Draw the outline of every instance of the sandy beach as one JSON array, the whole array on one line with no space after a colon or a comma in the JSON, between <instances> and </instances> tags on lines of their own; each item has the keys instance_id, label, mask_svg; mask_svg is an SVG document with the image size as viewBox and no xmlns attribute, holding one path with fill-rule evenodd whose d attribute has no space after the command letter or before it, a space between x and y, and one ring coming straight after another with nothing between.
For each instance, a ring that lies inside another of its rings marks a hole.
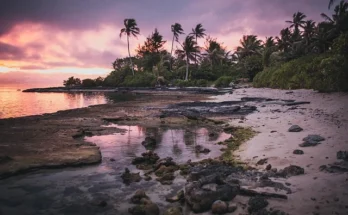
<instances>
[{"instance_id":1,"label":"sandy beach","mask_svg":"<svg viewBox=\"0 0 348 215\"><path fill-rule=\"evenodd\" d=\"M341 150L348 151L348 94L341 93L323 94L308 90L295 90L290 92L286 90L260 89L249 88L235 90L233 94L228 94L221 96L216 96L218 101L235 100L244 97L263 97L267 98L303 101L309 101L310 104L300 105L295 109L288 106L284 106L267 102L263 105L259 103L253 105L257 105L259 111L246 116L242 124L239 120L230 120L231 124L242 126L250 126L259 133L253 139L242 145L235 155L245 162L259 169L264 169L265 165L257 166L256 164L260 159L268 158L268 164L271 164L273 168L283 168L290 165L297 165L305 169L305 175L297 176L282 181L289 183L293 193L288 195L289 199L285 202L272 201L273 208L283 210L290 214L348 214L348 173L329 173L320 171L319 167L337 162L336 153ZM299 144L303 142L302 139L310 134L317 134L322 136L327 139L323 143L313 147L300 148ZM302 132L288 132L290 125L298 125L304 129ZM292 153L296 149L300 149L304 151L304 155L296 155Z\"/></svg>"}]
</instances>

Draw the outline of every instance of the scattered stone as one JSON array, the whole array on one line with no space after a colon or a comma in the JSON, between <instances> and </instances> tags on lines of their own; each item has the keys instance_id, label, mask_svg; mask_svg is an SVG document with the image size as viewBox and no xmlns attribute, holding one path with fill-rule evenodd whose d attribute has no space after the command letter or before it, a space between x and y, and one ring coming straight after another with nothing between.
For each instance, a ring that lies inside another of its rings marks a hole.
<instances>
[{"instance_id":1,"label":"scattered stone","mask_svg":"<svg viewBox=\"0 0 348 215\"><path fill-rule=\"evenodd\" d=\"M304 151L302 150L297 149L293 151L293 154L300 155L304 154Z\"/></svg>"},{"instance_id":2,"label":"scattered stone","mask_svg":"<svg viewBox=\"0 0 348 215\"><path fill-rule=\"evenodd\" d=\"M235 212L236 211L238 207L237 208L237 204L233 203L230 203L228 207L228 212L231 213Z\"/></svg>"},{"instance_id":3,"label":"scattered stone","mask_svg":"<svg viewBox=\"0 0 348 215\"><path fill-rule=\"evenodd\" d=\"M226 214L224 213L228 212L228 206L226 202L219 200L215 201L212 205L212 213L215 214Z\"/></svg>"},{"instance_id":4,"label":"scattered stone","mask_svg":"<svg viewBox=\"0 0 348 215\"><path fill-rule=\"evenodd\" d=\"M304 143L299 144L300 147L313 147L319 144L320 144L320 142L311 140L307 140L307 141L302 142Z\"/></svg>"},{"instance_id":5,"label":"scattered stone","mask_svg":"<svg viewBox=\"0 0 348 215\"><path fill-rule=\"evenodd\" d=\"M321 135L308 135L307 137L303 138L303 141L313 141L320 142L325 140L325 138L320 136Z\"/></svg>"},{"instance_id":6,"label":"scattered stone","mask_svg":"<svg viewBox=\"0 0 348 215\"><path fill-rule=\"evenodd\" d=\"M327 166L325 165L321 165L319 168L320 171L323 171L327 169Z\"/></svg>"},{"instance_id":7,"label":"scattered stone","mask_svg":"<svg viewBox=\"0 0 348 215\"><path fill-rule=\"evenodd\" d=\"M287 182L286 181L285 185L290 186L291 186L291 183Z\"/></svg>"},{"instance_id":8,"label":"scattered stone","mask_svg":"<svg viewBox=\"0 0 348 215\"><path fill-rule=\"evenodd\" d=\"M185 191L181 190L174 196L170 197L166 197L166 201L171 202L171 203L179 201L184 199L185 195L184 196L184 192Z\"/></svg>"},{"instance_id":9,"label":"scattered stone","mask_svg":"<svg viewBox=\"0 0 348 215\"><path fill-rule=\"evenodd\" d=\"M277 171L277 168L273 168L272 167L271 172L276 173L277 173L278 169Z\"/></svg>"},{"instance_id":10,"label":"scattered stone","mask_svg":"<svg viewBox=\"0 0 348 215\"><path fill-rule=\"evenodd\" d=\"M339 160L343 160L348 161L348 151L340 151L338 152L337 153L337 159ZM0 159L0 164L1 162L1 157Z\"/></svg>"},{"instance_id":11,"label":"scattered stone","mask_svg":"<svg viewBox=\"0 0 348 215\"><path fill-rule=\"evenodd\" d=\"M148 197L143 189L139 189L141 190L137 190L133 196L131 198L131 203L136 204L140 204L142 198L143 199L149 199L149 197Z\"/></svg>"},{"instance_id":12,"label":"scattered stone","mask_svg":"<svg viewBox=\"0 0 348 215\"><path fill-rule=\"evenodd\" d=\"M127 184L128 186L131 183L136 182L140 182L142 178L141 179L140 173L130 173L129 169L127 168L125 168L125 172L121 175L122 180L123 178L123 183Z\"/></svg>"},{"instance_id":13,"label":"scattered stone","mask_svg":"<svg viewBox=\"0 0 348 215\"><path fill-rule=\"evenodd\" d=\"M144 141L143 140L142 145L147 149L154 149L156 147L157 143L155 138L151 137L146 137Z\"/></svg>"},{"instance_id":14,"label":"scattered stone","mask_svg":"<svg viewBox=\"0 0 348 215\"><path fill-rule=\"evenodd\" d=\"M316 198L312 197L311 198L312 201L316 201Z\"/></svg>"},{"instance_id":15,"label":"scattered stone","mask_svg":"<svg viewBox=\"0 0 348 215\"><path fill-rule=\"evenodd\" d=\"M152 180L152 177L147 175L147 176L144 177L145 182L146 181L148 181Z\"/></svg>"},{"instance_id":16,"label":"scattered stone","mask_svg":"<svg viewBox=\"0 0 348 215\"><path fill-rule=\"evenodd\" d=\"M268 164L265 169L268 171L272 169L272 165L270 164Z\"/></svg>"},{"instance_id":17,"label":"scattered stone","mask_svg":"<svg viewBox=\"0 0 348 215\"><path fill-rule=\"evenodd\" d=\"M273 130L269 133L276 133L278 131Z\"/></svg>"},{"instance_id":18,"label":"scattered stone","mask_svg":"<svg viewBox=\"0 0 348 215\"><path fill-rule=\"evenodd\" d=\"M297 125L293 125L287 130L290 132L299 132L303 131L303 127L302 129L301 127Z\"/></svg>"},{"instance_id":19,"label":"scattered stone","mask_svg":"<svg viewBox=\"0 0 348 215\"><path fill-rule=\"evenodd\" d=\"M164 214L162 215L183 215L182 208L180 207L172 207L168 209L164 212Z\"/></svg>"},{"instance_id":20,"label":"scattered stone","mask_svg":"<svg viewBox=\"0 0 348 215\"><path fill-rule=\"evenodd\" d=\"M133 215L159 215L160 211L158 205L154 203L151 201L147 199L142 199L141 201L141 205L136 205L135 207L131 208L128 209L128 212Z\"/></svg>"},{"instance_id":21,"label":"scattered stone","mask_svg":"<svg viewBox=\"0 0 348 215\"><path fill-rule=\"evenodd\" d=\"M158 155L155 153L151 151L146 151L148 152L142 153L142 157L136 157L132 160L132 164L134 165L141 164L147 164L152 165L156 163L158 159L159 160L160 159Z\"/></svg>"},{"instance_id":22,"label":"scattered stone","mask_svg":"<svg viewBox=\"0 0 348 215\"><path fill-rule=\"evenodd\" d=\"M266 162L267 164L268 158L265 158L260 160L257 162L257 165L264 165Z\"/></svg>"},{"instance_id":23,"label":"scattered stone","mask_svg":"<svg viewBox=\"0 0 348 215\"><path fill-rule=\"evenodd\" d=\"M204 147L200 145L196 145L195 147L195 151L198 153L202 153L206 154L210 152L210 150L206 148L204 148Z\"/></svg>"},{"instance_id":24,"label":"scattered stone","mask_svg":"<svg viewBox=\"0 0 348 215\"><path fill-rule=\"evenodd\" d=\"M116 160L113 158L111 158L110 161L113 162Z\"/></svg>"},{"instance_id":25,"label":"scattered stone","mask_svg":"<svg viewBox=\"0 0 348 215\"><path fill-rule=\"evenodd\" d=\"M168 173L164 174L162 177L155 179L158 181L163 185L171 185L173 181L175 178L174 174L172 173Z\"/></svg>"},{"instance_id":26,"label":"scattered stone","mask_svg":"<svg viewBox=\"0 0 348 215\"><path fill-rule=\"evenodd\" d=\"M293 165L289 165L291 166L287 167L282 170L278 171L277 175L283 177L288 177L295 176L299 175L304 174L304 169L298 166Z\"/></svg>"},{"instance_id":27,"label":"scattered stone","mask_svg":"<svg viewBox=\"0 0 348 215\"><path fill-rule=\"evenodd\" d=\"M259 211L264 208L268 206L269 203L268 202L265 198L261 197L251 197L248 202L249 207L248 208L248 212L251 213Z\"/></svg>"}]
</instances>

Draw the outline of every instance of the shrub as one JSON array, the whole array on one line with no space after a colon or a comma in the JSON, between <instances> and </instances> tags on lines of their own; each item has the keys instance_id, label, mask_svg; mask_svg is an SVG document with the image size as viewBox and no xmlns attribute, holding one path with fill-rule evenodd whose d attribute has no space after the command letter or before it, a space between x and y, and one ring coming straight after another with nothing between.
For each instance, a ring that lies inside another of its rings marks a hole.
<instances>
[{"instance_id":1,"label":"shrub","mask_svg":"<svg viewBox=\"0 0 348 215\"><path fill-rule=\"evenodd\" d=\"M82 86L85 87L95 87L96 86L96 82L92 79L83 79L82 82Z\"/></svg>"},{"instance_id":2,"label":"shrub","mask_svg":"<svg viewBox=\"0 0 348 215\"><path fill-rule=\"evenodd\" d=\"M124 80L120 85L124 87L154 87L156 83L156 76L151 73L143 72L139 72L134 75L136 76L127 76Z\"/></svg>"},{"instance_id":3,"label":"shrub","mask_svg":"<svg viewBox=\"0 0 348 215\"><path fill-rule=\"evenodd\" d=\"M215 83L215 87L229 87L229 85L233 80L233 78L229 76L222 76L216 80Z\"/></svg>"},{"instance_id":4,"label":"shrub","mask_svg":"<svg viewBox=\"0 0 348 215\"><path fill-rule=\"evenodd\" d=\"M344 33L346 34L341 34L339 37L334 40L333 45L333 51L334 53L339 55L348 56L348 33Z\"/></svg>"}]
</instances>

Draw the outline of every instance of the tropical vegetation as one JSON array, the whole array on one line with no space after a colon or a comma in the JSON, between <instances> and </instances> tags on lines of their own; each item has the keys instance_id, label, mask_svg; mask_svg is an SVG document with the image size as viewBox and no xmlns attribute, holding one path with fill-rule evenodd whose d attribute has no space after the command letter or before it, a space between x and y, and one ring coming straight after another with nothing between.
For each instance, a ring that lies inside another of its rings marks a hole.
<instances>
[{"instance_id":1,"label":"tropical vegetation","mask_svg":"<svg viewBox=\"0 0 348 215\"><path fill-rule=\"evenodd\" d=\"M157 85L167 85L184 87L191 86L205 86L228 87L231 82L248 79L256 87L267 87L288 89L303 88L309 88L324 91L348 91L348 3L343 1L328 0L328 6L332 14L324 13L320 14L323 19L321 22L315 22L299 11L294 13L285 23L289 25L285 28L280 30L279 36L270 36L263 39L256 35L244 35L235 50L228 50L226 46L216 38L209 36L201 23L192 28L192 32L185 35L184 30L179 22L169 26L172 33L170 52L166 50L164 46L167 42L156 28L146 39L143 44L138 45L135 56L131 56L129 48L130 38L140 35L140 30L135 19L124 19L124 27L120 31L120 36L125 35L127 39L128 49L128 57L115 59L112 65L112 70L106 78L95 84L96 80L84 80L77 82L69 79L63 83L67 86L73 86L81 84L85 86L138 87L153 87ZM199 45L202 40L204 40L204 46Z\"/></svg>"}]
</instances>

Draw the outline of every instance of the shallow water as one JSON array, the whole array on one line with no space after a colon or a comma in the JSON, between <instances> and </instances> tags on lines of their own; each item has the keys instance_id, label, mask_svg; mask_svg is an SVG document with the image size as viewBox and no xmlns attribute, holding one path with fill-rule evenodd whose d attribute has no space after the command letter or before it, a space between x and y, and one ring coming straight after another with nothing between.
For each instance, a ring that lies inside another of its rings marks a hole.
<instances>
[{"instance_id":1,"label":"shallow water","mask_svg":"<svg viewBox=\"0 0 348 215\"><path fill-rule=\"evenodd\" d=\"M17 88L9 87L0 87L0 118L18 117L31 115L35 115L47 113L52 113L57 111L62 110L86 107L93 105L103 104L116 102L130 100L134 99L134 95L114 93L110 92L106 93L97 92L79 93L25 93L17 90Z\"/></svg>"},{"instance_id":2,"label":"shallow water","mask_svg":"<svg viewBox=\"0 0 348 215\"><path fill-rule=\"evenodd\" d=\"M45 170L6 179L0 181L0 209L3 214L97 214L128 214L127 209L132 206L128 202L132 194L139 188L145 189L151 200L158 204L162 210L166 207L165 196L176 192L184 186L185 180L181 176L177 176L172 186L161 185L155 180L133 183L128 186L124 185L120 177L126 166L133 172L143 172L135 169L131 162L132 158L146 151L141 143L147 135L155 136L159 143L155 151L162 158L170 156L178 163L182 163L190 159L194 161L210 157L216 157L221 154L219 145L214 144L229 137L226 133L217 134L213 139L206 128L194 127L189 130L162 128L146 128L138 126L116 126L124 129L124 132L110 135L87 137L85 141L96 143L101 149L103 160L99 165L77 168L70 168L58 170ZM212 150L209 154L195 154L194 147L197 143ZM103 199L109 204L104 208L96 205ZM110 157L116 160L114 162L110 161Z\"/></svg>"}]
</instances>

